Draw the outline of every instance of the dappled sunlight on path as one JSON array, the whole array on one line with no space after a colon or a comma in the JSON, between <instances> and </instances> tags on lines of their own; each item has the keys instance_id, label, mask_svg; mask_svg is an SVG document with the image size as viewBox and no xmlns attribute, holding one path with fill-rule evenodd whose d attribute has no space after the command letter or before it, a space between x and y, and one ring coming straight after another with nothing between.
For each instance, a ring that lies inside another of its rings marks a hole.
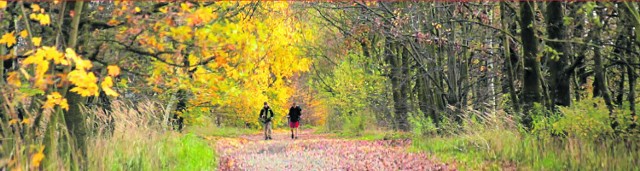
<instances>
[{"instance_id":1,"label":"dappled sunlight on path","mask_svg":"<svg viewBox=\"0 0 640 171\"><path fill-rule=\"evenodd\" d=\"M300 139L292 140L289 133L275 133L272 140L265 141L261 135L251 135L238 138L223 138L218 140L216 145L220 157L219 170L455 170L455 168L444 164L436 163L434 159L422 153L407 153L406 148L411 144L410 140L386 140L370 141L334 139L322 134L314 134L309 130L301 132Z\"/></svg>"}]
</instances>

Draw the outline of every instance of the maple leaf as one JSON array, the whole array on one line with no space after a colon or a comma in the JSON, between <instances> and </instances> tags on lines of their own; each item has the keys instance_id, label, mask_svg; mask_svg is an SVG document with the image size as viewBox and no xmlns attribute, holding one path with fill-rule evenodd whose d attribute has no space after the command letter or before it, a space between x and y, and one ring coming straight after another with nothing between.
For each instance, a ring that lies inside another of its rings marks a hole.
<instances>
[{"instance_id":1,"label":"maple leaf","mask_svg":"<svg viewBox=\"0 0 640 171\"><path fill-rule=\"evenodd\" d=\"M7 4L7 1L1 0L0 1L0 9L6 8Z\"/></svg>"},{"instance_id":2,"label":"maple leaf","mask_svg":"<svg viewBox=\"0 0 640 171\"><path fill-rule=\"evenodd\" d=\"M28 32L25 30L24 30L20 32L20 37L25 38L28 36Z\"/></svg>"},{"instance_id":3,"label":"maple leaf","mask_svg":"<svg viewBox=\"0 0 640 171\"><path fill-rule=\"evenodd\" d=\"M60 93L56 92L53 92L48 95L47 94L47 99L45 103L42 107L42 108L47 109L52 109L56 104L60 104L63 98L62 97Z\"/></svg>"},{"instance_id":4,"label":"maple leaf","mask_svg":"<svg viewBox=\"0 0 640 171\"><path fill-rule=\"evenodd\" d=\"M31 120L27 118L23 119L21 123L24 124L30 124L31 122Z\"/></svg>"},{"instance_id":5,"label":"maple leaf","mask_svg":"<svg viewBox=\"0 0 640 171\"><path fill-rule=\"evenodd\" d=\"M31 7L33 12L37 12L40 11L40 6L37 4L33 3L32 5L31 3Z\"/></svg>"},{"instance_id":6,"label":"maple leaf","mask_svg":"<svg viewBox=\"0 0 640 171\"><path fill-rule=\"evenodd\" d=\"M14 86L19 87L22 85L19 76L18 78L18 73L14 71L15 72L9 72L8 75L7 80L9 84Z\"/></svg>"},{"instance_id":7,"label":"maple leaf","mask_svg":"<svg viewBox=\"0 0 640 171\"><path fill-rule=\"evenodd\" d=\"M7 47L10 47L17 43L15 36L14 37L14 32L9 32L11 33L5 33L0 40L0 44L4 44L3 43L7 45Z\"/></svg>"},{"instance_id":8,"label":"maple leaf","mask_svg":"<svg viewBox=\"0 0 640 171\"><path fill-rule=\"evenodd\" d=\"M107 67L108 73L108 75L114 77L120 74L120 68L118 66L114 65L111 65Z\"/></svg>"},{"instance_id":9,"label":"maple leaf","mask_svg":"<svg viewBox=\"0 0 640 171\"><path fill-rule=\"evenodd\" d=\"M47 14L37 14L36 17L37 19L36 20L40 22L41 25L50 25L50 16Z\"/></svg>"},{"instance_id":10,"label":"maple leaf","mask_svg":"<svg viewBox=\"0 0 640 171\"><path fill-rule=\"evenodd\" d=\"M62 99L62 100L59 105L60 105L61 108L67 111L69 110L69 106L67 102L67 99Z\"/></svg>"},{"instance_id":11,"label":"maple leaf","mask_svg":"<svg viewBox=\"0 0 640 171\"><path fill-rule=\"evenodd\" d=\"M93 73L84 71L85 70L80 70L76 68L76 70L71 71L68 75L67 77L70 82L76 86L69 91L74 92L84 97L94 95L98 95L98 87L96 84L97 79Z\"/></svg>"},{"instance_id":12,"label":"maple leaf","mask_svg":"<svg viewBox=\"0 0 640 171\"><path fill-rule=\"evenodd\" d=\"M31 166L34 167L39 167L41 163L45 157L45 156L43 152L45 147L43 146L41 146L37 153L32 156L31 161Z\"/></svg>"},{"instance_id":13,"label":"maple leaf","mask_svg":"<svg viewBox=\"0 0 640 171\"><path fill-rule=\"evenodd\" d=\"M36 46L40 46L41 44L42 38L38 37L33 37L32 39L32 43Z\"/></svg>"},{"instance_id":14,"label":"maple leaf","mask_svg":"<svg viewBox=\"0 0 640 171\"><path fill-rule=\"evenodd\" d=\"M112 26L118 25L119 23L120 22L114 19L112 19L108 21L107 24L107 25Z\"/></svg>"}]
</instances>

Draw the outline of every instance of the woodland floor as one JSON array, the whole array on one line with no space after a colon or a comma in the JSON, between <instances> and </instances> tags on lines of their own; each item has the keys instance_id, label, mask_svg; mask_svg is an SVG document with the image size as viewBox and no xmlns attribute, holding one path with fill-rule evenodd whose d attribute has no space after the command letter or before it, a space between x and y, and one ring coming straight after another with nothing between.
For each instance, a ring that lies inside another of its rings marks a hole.
<instances>
[{"instance_id":1,"label":"woodland floor","mask_svg":"<svg viewBox=\"0 0 640 171\"><path fill-rule=\"evenodd\" d=\"M237 138L217 138L216 145L217 151L220 156L219 165L219 170L317 170L443 170L456 170L455 166L440 163L433 157L423 153L417 153L407 152L407 148L410 146L411 140L378 140L374 141L339 139L325 134L316 134L309 130L305 130L300 133L300 138L292 141L290 132L280 131L274 132L273 139L265 141L263 135L259 134L251 135L244 135Z\"/></svg>"}]
</instances>

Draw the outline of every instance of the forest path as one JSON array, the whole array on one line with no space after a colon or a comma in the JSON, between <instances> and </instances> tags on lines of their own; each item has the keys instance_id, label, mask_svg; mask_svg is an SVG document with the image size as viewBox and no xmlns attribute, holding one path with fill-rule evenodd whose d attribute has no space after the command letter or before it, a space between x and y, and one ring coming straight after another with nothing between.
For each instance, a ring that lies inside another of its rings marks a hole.
<instances>
[{"instance_id":1,"label":"forest path","mask_svg":"<svg viewBox=\"0 0 640 171\"><path fill-rule=\"evenodd\" d=\"M216 143L217 152L220 156L219 165L219 170L313 170L421 170L457 170L451 166L435 162L434 158L422 153L411 153L406 150L410 145L411 140L380 140L372 141L339 139L333 138L325 134L314 134L312 130L305 130L300 133L299 139L292 140L290 132L279 131L274 133L273 140L265 140L262 134L240 136L239 138L226 138L218 139Z\"/></svg>"}]
</instances>

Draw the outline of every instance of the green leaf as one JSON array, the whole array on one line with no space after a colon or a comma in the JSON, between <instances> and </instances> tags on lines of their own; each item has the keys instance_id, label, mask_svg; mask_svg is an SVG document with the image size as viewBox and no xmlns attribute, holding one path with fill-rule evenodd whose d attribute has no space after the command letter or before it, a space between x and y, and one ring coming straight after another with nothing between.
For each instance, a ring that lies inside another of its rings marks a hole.
<instances>
[{"instance_id":1,"label":"green leaf","mask_svg":"<svg viewBox=\"0 0 640 171\"><path fill-rule=\"evenodd\" d=\"M20 92L29 95L27 96L43 95L46 93L43 90L37 89L32 88L23 86L19 90Z\"/></svg>"}]
</instances>

